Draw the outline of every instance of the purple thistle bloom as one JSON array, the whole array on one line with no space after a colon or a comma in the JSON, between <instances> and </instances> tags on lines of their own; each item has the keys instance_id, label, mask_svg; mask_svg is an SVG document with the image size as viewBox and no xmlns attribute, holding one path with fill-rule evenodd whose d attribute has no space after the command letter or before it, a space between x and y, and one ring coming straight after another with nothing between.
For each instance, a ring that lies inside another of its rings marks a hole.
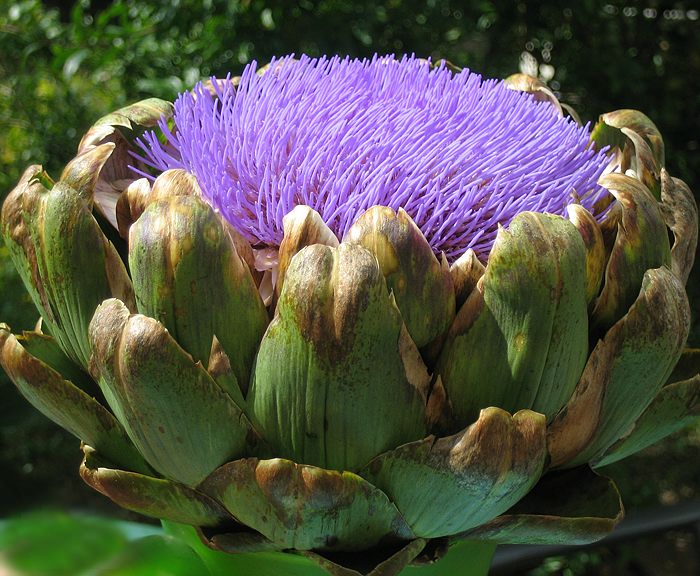
<instances>
[{"instance_id":1,"label":"purple thistle bloom","mask_svg":"<svg viewBox=\"0 0 700 576\"><path fill-rule=\"evenodd\" d=\"M301 57L298 61L283 59L272 61L269 72L258 76L255 63L247 66L236 89L229 81L219 86L215 98L200 84L193 93L182 93L175 103L175 131L160 123L168 143L163 145L151 131L140 142L147 163L156 169L183 168L195 175L207 200L255 246L278 246L283 238L282 218L297 205L305 204L316 210L340 239L363 211L376 204L403 209L412 217L436 252L444 251L451 262L471 247L485 261L500 225L507 226L517 213L528 210L564 214L566 205L578 198L588 208L606 192L596 184L610 159L589 146L589 129L559 116L551 106L466 70L457 74L412 57L376 57L370 60Z\"/></svg>"}]
</instances>

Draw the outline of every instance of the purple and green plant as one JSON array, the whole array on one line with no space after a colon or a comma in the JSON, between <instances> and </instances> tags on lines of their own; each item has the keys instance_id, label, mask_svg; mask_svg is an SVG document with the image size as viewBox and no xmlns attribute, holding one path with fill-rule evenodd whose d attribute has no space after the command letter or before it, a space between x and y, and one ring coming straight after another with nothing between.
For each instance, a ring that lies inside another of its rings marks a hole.
<instances>
[{"instance_id":1,"label":"purple and green plant","mask_svg":"<svg viewBox=\"0 0 700 576\"><path fill-rule=\"evenodd\" d=\"M545 85L519 74L501 83L413 57L361 60L300 57L247 67L240 78L212 79L170 103L149 98L101 118L81 140L77 154L55 182L40 166L30 166L2 207L2 232L16 266L43 319L38 329L15 337L5 324L0 331L0 362L25 398L83 442L82 478L122 507L162 519L170 531L191 542L212 572L323 573L339 576L454 573L454 564L464 562L464 573L483 573L496 543L587 543L603 537L623 516L615 484L594 472L677 430L699 416L698 351L684 351L690 316L685 289L697 243L697 210L688 186L666 172L663 141L651 119L632 109L604 114L592 130L575 122Z\"/></svg>"}]
</instances>

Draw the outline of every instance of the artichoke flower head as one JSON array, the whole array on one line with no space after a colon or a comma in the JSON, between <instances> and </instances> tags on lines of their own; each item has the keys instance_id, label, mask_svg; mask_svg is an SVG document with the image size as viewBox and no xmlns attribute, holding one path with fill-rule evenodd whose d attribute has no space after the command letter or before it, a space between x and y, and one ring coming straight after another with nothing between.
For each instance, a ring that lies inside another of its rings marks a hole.
<instances>
[{"instance_id":1,"label":"artichoke flower head","mask_svg":"<svg viewBox=\"0 0 700 576\"><path fill-rule=\"evenodd\" d=\"M603 115L592 131L576 122L543 84L519 74L502 83L412 57L361 60L300 57L247 66L241 77L213 80L179 96L174 105L150 98L100 119L84 137L75 156L56 183L37 166L30 167L3 206L1 230L47 328L15 337L4 324L0 332L0 363L32 404L83 440L82 478L126 509L195 527L207 546L243 557L270 550L306 556L331 574L397 575L408 563L434 562L459 539L504 543L584 543L601 537L623 516L614 483L592 471L641 449L697 417L700 388L696 351L683 352L690 321L685 287L697 240L697 211L689 188L665 171L663 142L654 124L640 112L623 110Z\"/></svg>"}]
</instances>

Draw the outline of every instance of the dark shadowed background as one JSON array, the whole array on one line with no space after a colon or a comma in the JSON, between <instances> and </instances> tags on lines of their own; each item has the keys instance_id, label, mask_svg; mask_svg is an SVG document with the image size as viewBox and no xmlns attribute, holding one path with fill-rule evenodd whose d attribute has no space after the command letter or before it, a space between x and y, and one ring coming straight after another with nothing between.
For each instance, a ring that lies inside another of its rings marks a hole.
<instances>
[{"instance_id":1,"label":"dark shadowed background","mask_svg":"<svg viewBox=\"0 0 700 576\"><path fill-rule=\"evenodd\" d=\"M519 70L538 75L588 122L601 113L619 108L638 108L651 117L665 137L667 166L671 174L685 180L696 193L700 188L700 13L697 2L606 2L586 0L564 6L559 2L461 2L445 0L391 0L380 5L370 0L181 1L53 2L0 0L0 200L12 187L27 164L40 163L55 177L74 152L82 133L98 117L125 104L150 95L169 99L205 77L239 73L245 64L291 53L369 55L376 53L407 53L447 60L490 77L503 77ZM0 371L0 518L41 507L94 511L124 518L127 514L81 484L77 472L80 456L77 441L29 407ZM619 482L629 509L700 499L700 427L694 427L606 471ZM547 560L529 575L560 574L697 574L700 545L692 533L673 532L612 550L602 548L570 557ZM17 331L34 326L36 314L0 243L0 317ZM700 347L700 270L696 269L687 286L694 312L689 344Z\"/></svg>"}]
</instances>

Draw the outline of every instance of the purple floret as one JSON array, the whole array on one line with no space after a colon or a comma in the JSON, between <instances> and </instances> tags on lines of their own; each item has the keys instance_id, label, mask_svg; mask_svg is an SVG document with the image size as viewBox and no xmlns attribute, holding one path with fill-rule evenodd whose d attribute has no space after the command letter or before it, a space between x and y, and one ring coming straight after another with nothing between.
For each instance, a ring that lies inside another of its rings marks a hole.
<instances>
[{"instance_id":1,"label":"purple floret","mask_svg":"<svg viewBox=\"0 0 700 576\"><path fill-rule=\"evenodd\" d=\"M219 85L217 98L199 84L192 93L181 94L175 103L174 132L163 121L159 127L168 140L164 146L151 131L141 140L146 162L158 170L181 167L195 175L206 198L254 245L279 246L283 236L282 218L297 205L305 204L315 209L340 238L365 210L375 204L404 209L414 220L436 252L444 251L451 262L471 247L485 261L500 225L506 226L517 213L530 210L560 214L577 196L587 208L606 193L596 182L610 160L589 146L589 130L559 116L552 106L466 70L457 74L412 57L375 57L369 61L334 58L313 59L303 56L297 61L282 59L272 62L271 71L258 76L255 63L247 66L236 89L228 82Z\"/></svg>"}]
</instances>

